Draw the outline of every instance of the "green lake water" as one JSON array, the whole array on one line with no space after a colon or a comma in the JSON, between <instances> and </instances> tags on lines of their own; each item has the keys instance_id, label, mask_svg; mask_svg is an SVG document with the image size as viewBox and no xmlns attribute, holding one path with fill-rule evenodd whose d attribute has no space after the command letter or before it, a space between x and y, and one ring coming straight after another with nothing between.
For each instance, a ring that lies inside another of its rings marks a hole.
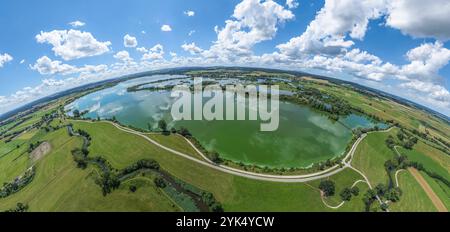
<instances>
[{"instance_id":1,"label":"green lake water","mask_svg":"<svg viewBox=\"0 0 450 232\"><path fill-rule=\"evenodd\" d=\"M170 97L170 91L149 91L127 92L126 89L131 86L161 79L174 78L173 76L151 76L121 83L114 87L102 90L82 97L66 107L67 110L90 111L84 117L91 118L110 118L114 116L123 124L143 128L156 128L158 120L163 118L168 122L170 127L178 127L183 126L189 129L194 136L200 141L205 148L217 151L223 158L248 164L271 167L307 167L314 163L327 160L343 153L352 136L350 128L360 125L366 125L362 117L346 118L338 122L332 122L324 115L308 107L280 101L280 121L278 130L271 132L260 132L260 121L252 121L248 120L240 121L181 121L173 122L170 113L170 107L174 99Z\"/></svg>"}]
</instances>

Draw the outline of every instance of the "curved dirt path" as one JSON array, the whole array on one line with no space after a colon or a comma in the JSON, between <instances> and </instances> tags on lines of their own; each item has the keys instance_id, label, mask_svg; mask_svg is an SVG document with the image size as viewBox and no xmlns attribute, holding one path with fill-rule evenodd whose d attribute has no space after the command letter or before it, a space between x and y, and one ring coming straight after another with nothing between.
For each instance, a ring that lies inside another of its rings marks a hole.
<instances>
[{"instance_id":1,"label":"curved dirt path","mask_svg":"<svg viewBox=\"0 0 450 232\"><path fill-rule=\"evenodd\" d=\"M396 187L399 187L398 174L401 172L406 170L404 169L399 169L401 170L397 170L395 174Z\"/></svg>"},{"instance_id":2,"label":"curved dirt path","mask_svg":"<svg viewBox=\"0 0 450 232\"><path fill-rule=\"evenodd\" d=\"M333 209L337 209L341 207L345 204L346 201L342 201L341 203L336 206L332 206L327 203L324 198L322 191L319 192L321 192L320 196L321 194L321 199L324 205L329 208ZM358 184L359 183L361 182L368 183L364 180L358 180L356 181L355 181L351 187L352 188Z\"/></svg>"}]
</instances>

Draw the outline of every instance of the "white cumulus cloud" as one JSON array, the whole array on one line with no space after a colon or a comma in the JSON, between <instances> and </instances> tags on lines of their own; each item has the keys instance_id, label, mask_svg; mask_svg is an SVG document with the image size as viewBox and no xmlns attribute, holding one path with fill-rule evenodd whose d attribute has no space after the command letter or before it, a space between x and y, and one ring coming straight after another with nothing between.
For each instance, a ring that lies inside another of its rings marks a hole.
<instances>
[{"instance_id":1,"label":"white cumulus cloud","mask_svg":"<svg viewBox=\"0 0 450 232\"><path fill-rule=\"evenodd\" d=\"M126 34L123 39L124 41L124 46L127 47L136 47L138 44L136 37L131 36L128 34Z\"/></svg>"},{"instance_id":2,"label":"white cumulus cloud","mask_svg":"<svg viewBox=\"0 0 450 232\"><path fill-rule=\"evenodd\" d=\"M434 43L425 43L407 52L406 56L410 63L402 67L402 71L401 75L411 78L426 80L427 79L432 81L439 78L438 71L449 63L450 59L450 50L444 47L442 43L438 41Z\"/></svg>"},{"instance_id":3,"label":"white cumulus cloud","mask_svg":"<svg viewBox=\"0 0 450 232\"><path fill-rule=\"evenodd\" d=\"M347 35L354 39L362 39L364 38L369 20L379 18L385 10L385 0L326 0L324 6L317 14L314 20L308 26L305 32L300 36L292 38L289 42L277 46L283 54L290 56L301 56L304 54L328 54L335 55L354 45L354 41L345 39Z\"/></svg>"},{"instance_id":4,"label":"white cumulus cloud","mask_svg":"<svg viewBox=\"0 0 450 232\"><path fill-rule=\"evenodd\" d=\"M204 50L196 46L196 44L194 42L189 44L186 43L181 46L183 49L184 50L188 52L192 55L195 55L200 53Z\"/></svg>"},{"instance_id":5,"label":"white cumulus cloud","mask_svg":"<svg viewBox=\"0 0 450 232\"><path fill-rule=\"evenodd\" d=\"M278 29L278 25L294 18L293 12L273 1L249 0L244 0L235 7L232 19L227 20L224 28L214 27L217 34L217 40L211 48L203 53L205 56L211 58L216 58L230 60L237 56L237 57L251 54L251 48L256 44L263 41L272 39L275 35Z\"/></svg>"},{"instance_id":6,"label":"white cumulus cloud","mask_svg":"<svg viewBox=\"0 0 450 232\"><path fill-rule=\"evenodd\" d=\"M41 75L49 75L58 74L65 75L77 73L92 73L99 72L103 71L107 69L107 65L85 65L82 67L78 67L67 64L65 64L60 61L55 60L55 61L51 60L48 56L43 56L37 60L35 64L30 65L30 69L38 71Z\"/></svg>"},{"instance_id":7,"label":"white cumulus cloud","mask_svg":"<svg viewBox=\"0 0 450 232\"><path fill-rule=\"evenodd\" d=\"M160 44L156 44L155 46L149 49L148 49L147 53L146 53L142 56L142 60L153 60L164 59L163 54L164 56L164 49L162 45Z\"/></svg>"},{"instance_id":8,"label":"white cumulus cloud","mask_svg":"<svg viewBox=\"0 0 450 232\"><path fill-rule=\"evenodd\" d=\"M386 24L391 27L401 30L405 34L415 37L426 38L436 38L442 40L450 40L450 1L446 0L435 0L431 1L415 0L389 0L389 11Z\"/></svg>"},{"instance_id":9,"label":"white cumulus cloud","mask_svg":"<svg viewBox=\"0 0 450 232\"><path fill-rule=\"evenodd\" d=\"M65 60L71 60L86 57L100 55L109 51L109 46L112 44L109 41L103 42L98 41L93 37L91 33L71 29L70 31L64 30L54 30L50 32L42 32L36 36L37 43L47 43L53 46L52 50L53 50L56 56L60 56Z\"/></svg>"},{"instance_id":10,"label":"white cumulus cloud","mask_svg":"<svg viewBox=\"0 0 450 232\"><path fill-rule=\"evenodd\" d=\"M122 51L120 51L116 53L113 57L116 59L120 60L124 62L129 62L133 60L130 56L128 52L124 50Z\"/></svg>"},{"instance_id":11,"label":"white cumulus cloud","mask_svg":"<svg viewBox=\"0 0 450 232\"><path fill-rule=\"evenodd\" d=\"M13 60L13 57L7 53L3 53L5 54L0 54L0 67L1 69L4 65L5 64Z\"/></svg>"},{"instance_id":12,"label":"white cumulus cloud","mask_svg":"<svg viewBox=\"0 0 450 232\"><path fill-rule=\"evenodd\" d=\"M293 9L298 7L299 5L299 3L295 0L286 0L286 5L287 5L289 9Z\"/></svg>"},{"instance_id":13,"label":"white cumulus cloud","mask_svg":"<svg viewBox=\"0 0 450 232\"><path fill-rule=\"evenodd\" d=\"M162 25L161 27L161 31L168 32L172 31L172 29L170 25L164 24L166 25Z\"/></svg>"},{"instance_id":14,"label":"white cumulus cloud","mask_svg":"<svg viewBox=\"0 0 450 232\"><path fill-rule=\"evenodd\" d=\"M60 61L52 61L49 57L45 56L39 58L34 65L30 66L30 68L37 71L41 74L45 75L58 73L59 74L67 74L74 73L76 68L73 66L66 64L64 64Z\"/></svg>"},{"instance_id":15,"label":"white cumulus cloud","mask_svg":"<svg viewBox=\"0 0 450 232\"><path fill-rule=\"evenodd\" d=\"M86 23L77 20L77 21L70 22L69 25L70 25L75 28L84 26L85 24Z\"/></svg>"},{"instance_id":16,"label":"white cumulus cloud","mask_svg":"<svg viewBox=\"0 0 450 232\"><path fill-rule=\"evenodd\" d=\"M195 15L195 12L191 10L187 10L189 11L185 11L184 14L190 17L191 17Z\"/></svg>"}]
</instances>

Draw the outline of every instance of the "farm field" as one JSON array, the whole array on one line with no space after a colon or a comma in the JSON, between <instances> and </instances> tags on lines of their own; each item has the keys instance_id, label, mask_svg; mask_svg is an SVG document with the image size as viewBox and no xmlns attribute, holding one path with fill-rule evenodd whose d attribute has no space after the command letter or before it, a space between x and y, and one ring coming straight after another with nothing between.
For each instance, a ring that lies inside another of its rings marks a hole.
<instances>
[{"instance_id":1,"label":"farm field","mask_svg":"<svg viewBox=\"0 0 450 232\"><path fill-rule=\"evenodd\" d=\"M428 212L435 212L437 211L433 204L424 191L417 182L414 178L408 171L404 171L399 174L399 180L400 186L403 191L402 199L391 207L392 211L413 212L413 211Z\"/></svg>"},{"instance_id":2,"label":"farm field","mask_svg":"<svg viewBox=\"0 0 450 232\"><path fill-rule=\"evenodd\" d=\"M395 157L395 153L387 147L385 145L385 141L389 135L394 135L397 129L395 128L387 132L380 132L369 134L356 150L352 164L356 168L360 170L367 175L368 178L372 185L375 185L380 183L387 184L389 180L389 176L385 170L384 165L386 161Z\"/></svg>"}]
</instances>

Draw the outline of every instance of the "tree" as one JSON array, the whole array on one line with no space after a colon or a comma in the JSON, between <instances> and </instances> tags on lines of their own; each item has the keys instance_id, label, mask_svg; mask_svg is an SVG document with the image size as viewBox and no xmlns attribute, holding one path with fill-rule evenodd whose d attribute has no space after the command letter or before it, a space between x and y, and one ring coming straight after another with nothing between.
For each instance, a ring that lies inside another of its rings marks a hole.
<instances>
[{"instance_id":1,"label":"tree","mask_svg":"<svg viewBox=\"0 0 450 232\"><path fill-rule=\"evenodd\" d=\"M211 211L214 212L223 212L223 208L221 204L217 202L214 202L210 207Z\"/></svg>"},{"instance_id":2,"label":"tree","mask_svg":"<svg viewBox=\"0 0 450 232\"><path fill-rule=\"evenodd\" d=\"M74 161L77 163L77 167L83 169L85 169L87 166L88 165L87 160L87 154L84 154L81 149L77 148L75 148L75 149L71 151Z\"/></svg>"},{"instance_id":3,"label":"tree","mask_svg":"<svg viewBox=\"0 0 450 232\"><path fill-rule=\"evenodd\" d=\"M165 180L164 179L160 177L156 177L154 180L155 185L159 188L165 188L166 186Z\"/></svg>"},{"instance_id":4,"label":"tree","mask_svg":"<svg viewBox=\"0 0 450 232\"><path fill-rule=\"evenodd\" d=\"M387 211L389 207L390 206L386 203L382 203L380 206L383 211Z\"/></svg>"},{"instance_id":5,"label":"tree","mask_svg":"<svg viewBox=\"0 0 450 232\"><path fill-rule=\"evenodd\" d=\"M350 201L352 196L352 194L351 189L347 187L348 188L344 188L341 192L340 195L342 200L345 201Z\"/></svg>"},{"instance_id":6,"label":"tree","mask_svg":"<svg viewBox=\"0 0 450 232\"><path fill-rule=\"evenodd\" d=\"M415 144L414 143L412 140L409 140L403 144L403 147L409 150L411 150Z\"/></svg>"},{"instance_id":7,"label":"tree","mask_svg":"<svg viewBox=\"0 0 450 232\"><path fill-rule=\"evenodd\" d=\"M4 212L24 212L28 211L29 206L27 205L29 204L25 204L20 202L16 204L16 208L12 209L10 209Z\"/></svg>"},{"instance_id":8,"label":"tree","mask_svg":"<svg viewBox=\"0 0 450 232\"><path fill-rule=\"evenodd\" d=\"M333 196L335 192L335 183L333 181L329 180L322 180L319 185L319 189L323 192L326 197L331 196Z\"/></svg>"},{"instance_id":9,"label":"tree","mask_svg":"<svg viewBox=\"0 0 450 232\"><path fill-rule=\"evenodd\" d=\"M201 198L202 196L202 201L207 205L208 205L211 211L214 212L223 212L223 208L221 204L218 202L216 200L213 194L209 192L203 192Z\"/></svg>"},{"instance_id":10,"label":"tree","mask_svg":"<svg viewBox=\"0 0 450 232\"><path fill-rule=\"evenodd\" d=\"M112 173L108 170L105 170L101 175L100 179L97 180L96 183L101 186L103 195L105 196L110 193L113 191L111 190L117 189L120 185L120 181L117 177L117 176Z\"/></svg>"},{"instance_id":11,"label":"tree","mask_svg":"<svg viewBox=\"0 0 450 232\"><path fill-rule=\"evenodd\" d=\"M202 200L205 204L210 205L212 205L215 201L215 199L212 193L207 192L203 192L205 193L202 193Z\"/></svg>"},{"instance_id":12,"label":"tree","mask_svg":"<svg viewBox=\"0 0 450 232\"><path fill-rule=\"evenodd\" d=\"M384 165L385 167L388 172L392 172L392 171L396 170L397 166L397 165L394 161L390 160L387 160Z\"/></svg>"},{"instance_id":13,"label":"tree","mask_svg":"<svg viewBox=\"0 0 450 232\"><path fill-rule=\"evenodd\" d=\"M159 119L158 126L163 132L165 132L167 131L167 124L165 120L164 119L161 119L160 121Z\"/></svg>"},{"instance_id":14,"label":"tree","mask_svg":"<svg viewBox=\"0 0 450 232\"><path fill-rule=\"evenodd\" d=\"M386 192L385 197L386 199L392 201L392 202L396 202L400 200L400 197L402 193L400 188L392 188L390 189Z\"/></svg>"},{"instance_id":15,"label":"tree","mask_svg":"<svg viewBox=\"0 0 450 232\"><path fill-rule=\"evenodd\" d=\"M209 152L209 157L211 161L217 164L219 164L223 162L223 160L221 159L219 154L215 151L211 152Z\"/></svg>"},{"instance_id":16,"label":"tree","mask_svg":"<svg viewBox=\"0 0 450 232\"><path fill-rule=\"evenodd\" d=\"M79 118L80 117L80 113L78 109L77 109L73 111L73 115L75 118Z\"/></svg>"},{"instance_id":17,"label":"tree","mask_svg":"<svg viewBox=\"0 0 450 232\"><path fill-rule=\"evenodd\" d=\"M181 127L179 131L179 135L180 134L185 137L187 137L191 136L191 134L187 128L183 127Z\"/></svg>"},{"instance_id":18,"label":"tree","mask_svg":"<svg viewBox=\"0 0 450 232\"><path fill-rule=\"evenodd\" d=\"M390 135L389 135L385 142L388 147L388 148L393 149L395 145L395 143L394 138Z\"/></svg>"},{"instance_id":19,"label":"tree","mask_svg":"<svg viewBox=\"0 0 450 232\"><path fill-rule=\"evenodd\" d=\"M370 189L364 194L363 199L363 200L366 206L366 211L370 211L370 207L372 203L373 203L376 198L376 192L374 190Z\"/></svg>"},{"instance_id":20,"label":"tree","mask_svg":"<svg viewBox=\"0 0 450 232\"><path fill-rule=\"evenodd\" d=\"M405 137L404 133L402 131L402 130L397 133L397 138L401 141L403 141Z\"/></svg>"},{"instance_id":21,"label":"tree","mask_svg":"<svg viewBox=\"0 0 450 232\"><path fill-rule=\"evenodd\" d=\"M382 196L384 196L388 189L385 185L380 183L381 184L379 184L375 187L375 191L377 195Z\"/></svg>"},{"instance_id":22,"label":"tree","mask_svg":"<svg viewBox=\"0 0 450 232\"><path fill-rule=\"evenodd\" d=\"M360 191L358 187L356 186L355 186L351 188L351 192L354 196L358 196Z\"/></svg>"}]
</instances>

